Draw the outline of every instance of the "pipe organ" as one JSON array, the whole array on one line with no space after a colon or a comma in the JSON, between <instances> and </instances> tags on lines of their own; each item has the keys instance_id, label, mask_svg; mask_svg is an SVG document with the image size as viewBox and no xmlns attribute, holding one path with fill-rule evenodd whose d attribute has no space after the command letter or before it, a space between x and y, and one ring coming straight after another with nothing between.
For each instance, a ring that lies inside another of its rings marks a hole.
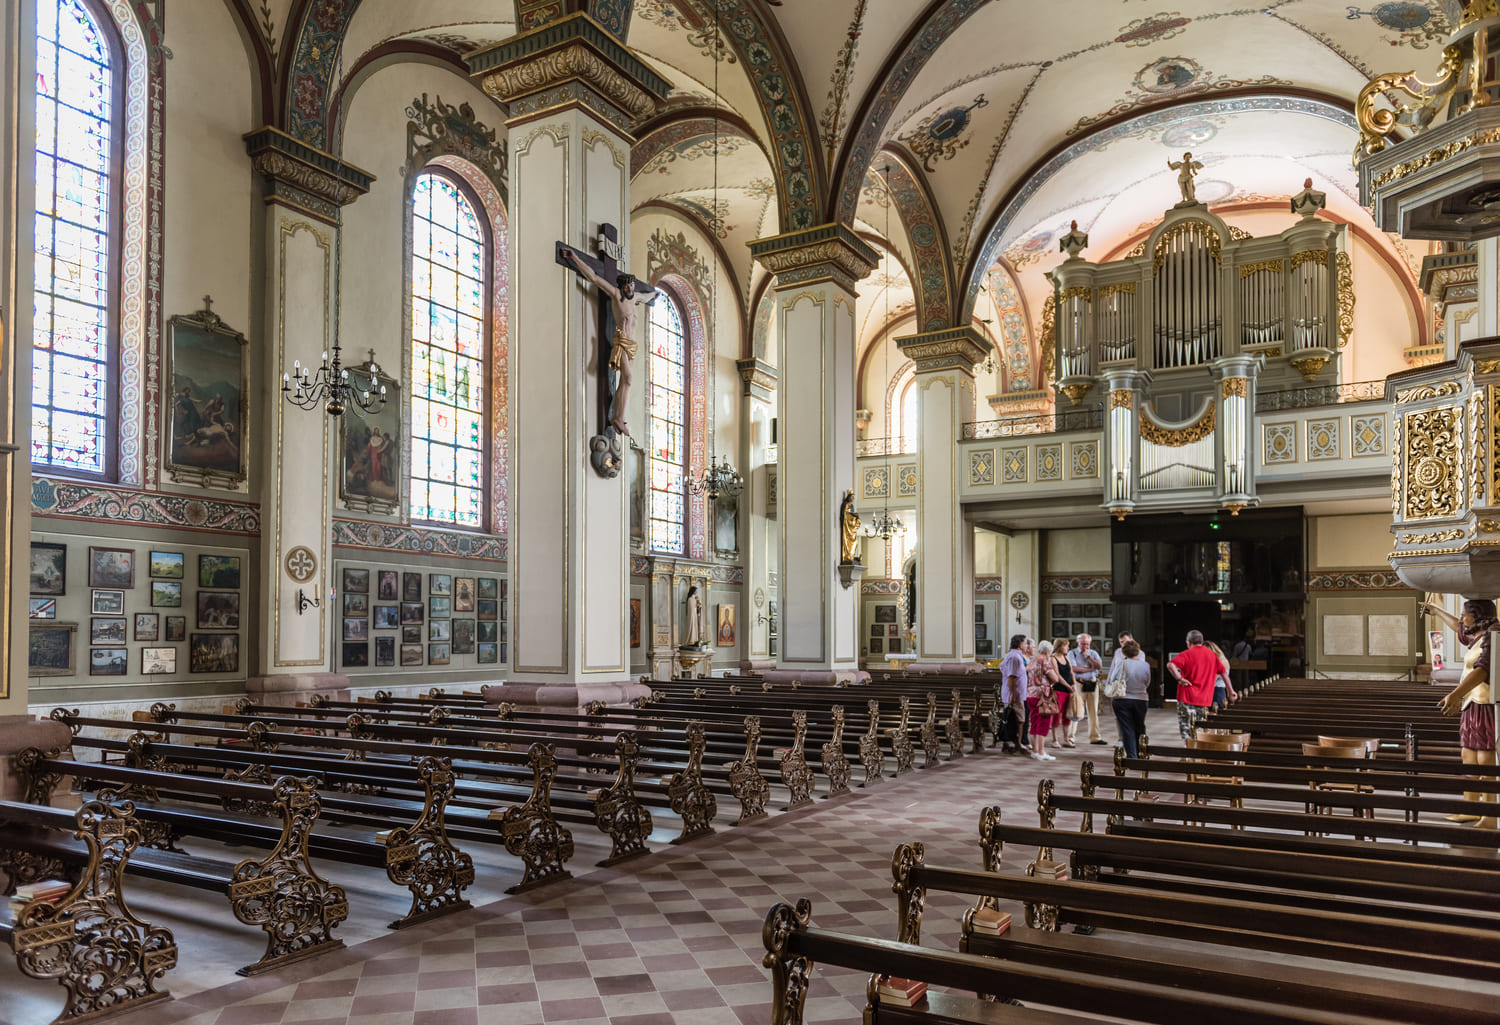
<instances>
[{"instance_id":1,"label":"pipe organ","mask_svg":"<svg viewBox=\"0 0 1500 1025\"><path fill-rule=\"evenodd\" d=\"M1056 290L1058 314L1056 325L1059 386L1076 403L1101 386L1100 372L1123 363L1156 373L1207 367L1220 357L1248 353L1264 355L1270 366L1293 370L1312 382L1330 383L1336 375L1336 357L1352 331L1352 277L1349 273L1344 226L1315 216L1324 205L1323 195L1307 187L1291 200L1301 219L1276 236L1252 237L1226 224L1201 204L1175 207L1139 246L1123 259L1094 265L1081 257L1083 233L1070 234L1069 258L1048 275Z\"/></svg>"},{"instance_id":2,"label":"pipe organ","mask_svg":"<svg viewBox=\"0 0 1500 1025\"><path fill-rule=\"evenodd\" d=\"M1107 407L1106 509L1122 517L1134 509L1210 502L1233 513L1256 502L1251 432L1256 384L1272 380L1274 386L1337 382L1339 352L1352 334L1354 300L1345 226L1317 217L1326 200L1309 182L1290 201L1298 220L1277 235L1253 237L1228 225L1199 202L1179 204L1125 258L1096 265L1081 257L1088 236L1075 227L1060 243L1068 258L1047 276L1055 288L1057 386L1073 403Z\"/></svg>"}]
</instances>

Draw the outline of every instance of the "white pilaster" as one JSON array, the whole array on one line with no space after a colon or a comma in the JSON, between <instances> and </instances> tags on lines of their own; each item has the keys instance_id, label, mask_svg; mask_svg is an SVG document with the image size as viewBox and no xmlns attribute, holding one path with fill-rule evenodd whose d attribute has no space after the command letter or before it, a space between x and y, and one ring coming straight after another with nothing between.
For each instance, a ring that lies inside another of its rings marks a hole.
<instances>
[{"instance_id":1,"label":"white pilaster","mask_svg":"<svg viewBox=\"0 0 1500 1025\"><path fill-rule=\"evenodd\" d=\"M841 555L840 502L854 484L855 282L869 273L877 262L874 252L845 226L832 224L752 243L752 252L777 278L778 336L781 344L780 379L776 393L779 425L778 452L779 593L780 597L778 669L800 672L804 677L846 678L858 673L857 579L847 586L838 569Z\"/></svg>"},{"instance_id":2,"label":"white pilaster","mask_svg":"<svg viewBox=\"0 0 1500 1025\"><path fill-rule=\"evenodd\" d=\"M982 336L970 326L921 334L897 339L900 350L914 361L918 394L918 478L917 515L920 541L917 560L917 637L919 661L972 661L974 657L973 603L973 530L964 520L958 497L961 476L959 441L963 424L974 419L974 364L984 357L986 347Z\"/></svg>"}]
</instances>

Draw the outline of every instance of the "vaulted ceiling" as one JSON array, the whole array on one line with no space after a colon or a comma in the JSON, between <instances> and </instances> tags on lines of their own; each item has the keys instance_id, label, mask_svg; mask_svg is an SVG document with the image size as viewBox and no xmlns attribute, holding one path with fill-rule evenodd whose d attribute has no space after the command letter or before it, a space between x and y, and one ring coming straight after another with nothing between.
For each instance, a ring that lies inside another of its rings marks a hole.
<instances>
[{"instance_id":1,"label":"vaulted ceiling","mask_svg":"<svg viewBox=\"0 0 1500 1025\"><path fill-rule=\"evenodd\" d=\"M880 285L867 289L866 313L884 309L886 296L918 329L969 322L975 300L997 260L1011 267L1032 311L1047 288L1042 274L1055 260L1056 238L1074 218L1092 235L1090 258L1103 259L1176 200L1175 176L1165 162L1190 149L1204 162L1201 196L1219 206L1279 201L1311 177L1341 218L1375 231L1355 197L1353 100L1375 73L1412 68L1431 78L1449 28L1439 1L1245 0L1090 0L1045 4L1022 0L634 0L628 45L674 87L660 112L641 129L632 168L634 202L674 209L714 238L747 306L756 300L763 274L749 259L744 242L837 218L870 236L889 236ZM463 55L515 33L514 0L268 0L251 16L250 0L228 0L277 53L281 110L304 100L308 47L343 25L345 81L358 87L352 70L377 60L418 59L463 71Z\"/></svg>"}]
</instances>

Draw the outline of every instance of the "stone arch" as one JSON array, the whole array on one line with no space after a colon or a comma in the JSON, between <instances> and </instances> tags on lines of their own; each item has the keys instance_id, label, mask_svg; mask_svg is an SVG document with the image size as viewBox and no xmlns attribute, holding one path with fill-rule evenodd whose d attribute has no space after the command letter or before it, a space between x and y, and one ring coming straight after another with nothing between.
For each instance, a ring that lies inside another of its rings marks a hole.
<instances>
[{"instance_id":1,"label":"stone arch","mask_svg":"<svg viewBox=\"0 0 1500 1025\"><path fill-rule=\"evenodd\" d=\"M988 0L932 0L914 28L906 36L903 44L891 53L874 82L866 91L865 99L849 123L860 127L848 137L831 174L833 184L827 220L852 224L867 169L871 167L891 119L907 90L942 44L955 34L961 24Z\"/></svg>"}]
</instances>

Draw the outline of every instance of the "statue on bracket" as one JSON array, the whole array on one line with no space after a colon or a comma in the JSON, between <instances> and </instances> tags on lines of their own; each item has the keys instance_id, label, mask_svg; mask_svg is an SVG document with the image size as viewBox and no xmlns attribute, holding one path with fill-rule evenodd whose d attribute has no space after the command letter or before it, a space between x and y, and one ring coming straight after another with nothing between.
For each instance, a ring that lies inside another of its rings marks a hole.
<instances>
[{"instance_id":1,"label":"statue on bracket","mask_svg":"<svg viewBox=\"0 0 1500 1025\"><path fill-rule=\"evenodd\" d=\"M656 289L618 268L623 253L616 227L602 223L596 243L597 258L561 242L556 243L555 262L572 269L599 290L598 329L598 433L590 439L591 464L601 477L617 477L622 469L624 452L620 438L629 434L624 415L632 378L632 362L639 348L635 335L638 318L631 300L649 305L655 299Z\"/></svg>"},{"instance_id":2,"label":"statue on bracket","mask_svg":"<svg viewBox=\"0 0 1500 1025\"><path fill-rule=\"evenodd\" d=\"M840 564L847 565L860 561L855 550L861 524L861 520L854 507L854 494L852 490L846 490L840 508L841 543Z\"/></svg>"}]
</instances>

